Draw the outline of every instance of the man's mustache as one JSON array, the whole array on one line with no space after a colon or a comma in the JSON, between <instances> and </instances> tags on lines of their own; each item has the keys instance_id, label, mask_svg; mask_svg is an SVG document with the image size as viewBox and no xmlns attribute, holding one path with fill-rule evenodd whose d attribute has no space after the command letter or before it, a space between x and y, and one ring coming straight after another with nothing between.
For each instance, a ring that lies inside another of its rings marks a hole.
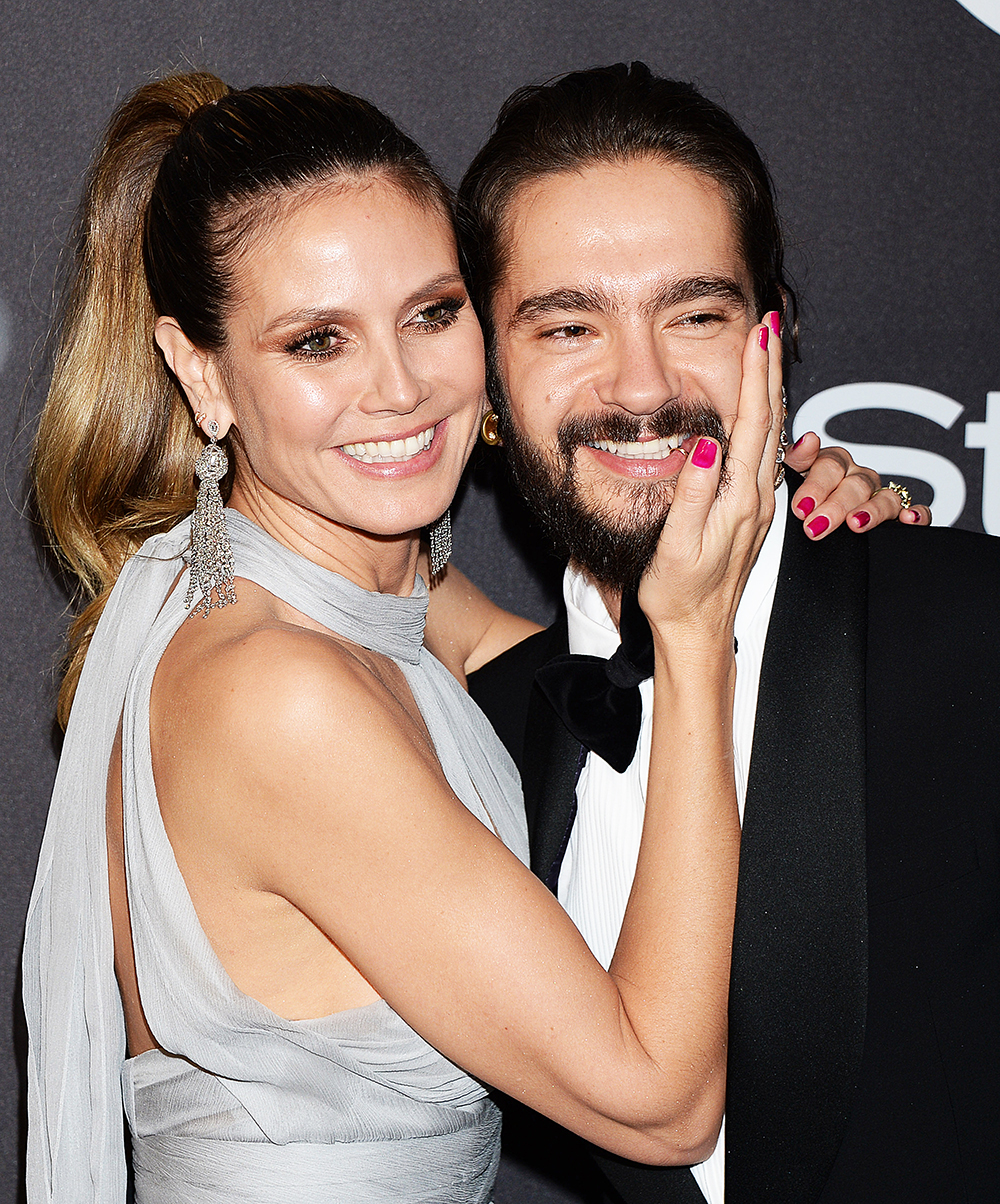
<instances>
[{"instance_id":1,"label":"man's mustache","mask_svg":"<svg viewBox=\"0 0 1000 1204\"><path fill-rule=\"evenodd\" d=\"M600 441L624 443L679 436L707 436L719 441L725 457L729 446L729 437L717 412L711 406L694 403L672 403L662 407L651 415L639 416L620 410L610 410L592 415L570 417L561 424L558 434L558 445L563 456L568 458L579 446Z\"/></svg>"}]
</instances>

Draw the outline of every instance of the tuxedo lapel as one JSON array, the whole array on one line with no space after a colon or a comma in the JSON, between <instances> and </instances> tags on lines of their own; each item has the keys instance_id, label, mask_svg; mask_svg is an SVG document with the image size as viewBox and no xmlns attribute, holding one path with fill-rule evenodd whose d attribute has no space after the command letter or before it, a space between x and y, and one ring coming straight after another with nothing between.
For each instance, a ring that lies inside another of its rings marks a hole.
<instances>
[{"instance_id":1,"label":"tuxedo lapel","mask_svg":"<svg viewBox=\"0 0 1000 1204\"><path fill-rule=\"evenodd\" d=\"M555 893L560 868L576 813L576 786L586 752L554 711L537 684L532 682L526 720L521 771L531 850L531 869ZM568 638L558 651L568 651Z\"/></svg>"},{"instance_id":2,"label":"tuxedo lapel","mask_svg":"<svg viewBox=\"0 0 1000 1204\"><path fill-rule=\"evenodd\" d=\"M726 1204L809 1204L818 1198L837 1152L852 1101L864 1037L867 978L867 918L865 848L865 697L867 542L843 531L817 545L809 543L796 520L789 520L762 667L742 841L731 986L727 1120Z\"/></svg>"}]
</instances>

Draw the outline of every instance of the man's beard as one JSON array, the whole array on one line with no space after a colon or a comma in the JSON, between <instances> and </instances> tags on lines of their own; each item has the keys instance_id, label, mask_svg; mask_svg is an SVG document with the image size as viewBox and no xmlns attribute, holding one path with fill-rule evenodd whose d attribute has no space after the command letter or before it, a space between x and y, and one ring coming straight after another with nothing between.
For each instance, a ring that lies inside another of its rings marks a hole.
<instances>
[{"instance_id":1,"label":"man's beard","mask_svg":"<svg viewBox=\"0 0 1000 1204\"><path fill-rule=\"evenodd\" d=\"M620 411L567 420L558 431L558 463L551 463L536 445L513 428L506 405L498 410L499 426L515 483L560 550L600 584L622 591L635 587L651 563L670 505L676 478L622 481L614 489L619 505L612 511L583 499L576 470L576 448L600 440L626 442L683 435L707 435L720 442L725 459L729 438L716 411L706 404L684 404L673 401L645 420Z\"/></svg>"}]
</instances>

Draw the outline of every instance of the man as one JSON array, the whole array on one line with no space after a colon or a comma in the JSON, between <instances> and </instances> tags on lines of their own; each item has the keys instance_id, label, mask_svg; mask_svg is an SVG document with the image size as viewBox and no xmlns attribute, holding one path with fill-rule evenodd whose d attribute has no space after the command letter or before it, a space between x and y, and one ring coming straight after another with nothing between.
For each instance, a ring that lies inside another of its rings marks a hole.
<instances>
[{"instance_id":1,"label":"man","mask_svg":"<svg viewBox=\"0 0 1000 1204\"><path fill-rule=\"evenodd\" d=\"M731 984L730 1057L724 1140L701 1168L646 1168L604 1155L601 1167L625 1204L649 1201L728 1202L995 1201L1000 1182L1000 966L998 962L998 808L993 773L1000 728L997 700L1000 660L990 623L1000 601L1000 556L992 539L959 531L879 532L863 541L839 531L815 546L784 509L786 490L745 591L736 620L735 762L744 823ZM723 437L734 419L746 332L769 311L784 313L786 338L794 339L794 313L770 182L756 150L727 114L692 90L633 65L578 73L513 95L461 186L460 215L471 281L488 335L491 394L517 482L570 558L564 618L473 675L469 686L520 764L533 843L533 866L563 901L600 960L609 963L635 869L649 749L650 682L639 685L641 723L623 739L602 710L583 714L557 656L569 650L608 658L616 651L621 603L648 563L668 508L684 440L697 433Z\"/></svg>"}]
</instances>

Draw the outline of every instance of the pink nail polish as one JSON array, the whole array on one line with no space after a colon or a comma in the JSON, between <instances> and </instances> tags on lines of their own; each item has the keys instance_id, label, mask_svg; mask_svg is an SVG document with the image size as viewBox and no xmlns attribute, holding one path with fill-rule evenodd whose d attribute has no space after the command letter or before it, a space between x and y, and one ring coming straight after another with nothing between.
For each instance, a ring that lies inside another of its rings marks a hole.
<instances>
[{"instance_id":1,"label":"pink nail polish","mask_svg":"<svg viewBox=\"0 0 1000 1204\"><path fill-rule=\"evenodd\" d=\"M699 468L710 468L715 464L717 445L709 439L700 439L691 456L692 463Z\"/></svg>"},{"instance_id":2,"label":"pink nail polish","mask_svg":"<svg viewBox=\"0 0 1000 1204\"><path fill-rule=\"evenodd\" d=\"M830 520L825 516L819 516L810 523L807 527L808 531L814 536L822 535L830 526Z\"/></svg>"},{"instance_id":3,"label":"pink nail polish","mask_svg":"<svg viewBox=\"0 0 1000 1204\"><path fill-rule=\"evenodd\" d=\"M775 336L780 337L781 331L781 317L779 311L771 311L769 315L769 321L771 329Z\"/></svg>"},{"instance_id":4,"label":"pink nail polish","mask_svg":"<svg viewBox=\"0 0 1000 1204\"><path fill-rule=\"evenodd\" d=\"M860 529L866 527L872 519L869 513L864 511L858 511L854 517L859 528Z\"/></svg>"},{"instance_id":5,"label":"pink nail polish","mask_svg":"<svg viewBox=\"0 0 1000 1204\"><path fill-rule=\"evenodd\" d=\"M766 350L768 345L768 340L769 332L767 326L761 326L759 333L759 345L762 350Z\"/></svg>"},{"instance_id":6,"label":"pink nail polish","mask_svg":"<svg viewBox=\"0 0 1000 1204\"><path fill-rule=\"evenodd\" d=\"M800 511L803 516L808 516L815 507L816 503L811 497L805 497L798 502L796 508Z\"/></svg>"},{"instance_id":7,"label":"pink nail polish","mask_svg":"<svg viewBox=\"0 0 1000 1204\"><path fill-rule=\"evenodd\" d=\"M798 448L803 442L806 436L804 434L798 438L793 445L793 450Z\"/></svg>"}]
</instances>

